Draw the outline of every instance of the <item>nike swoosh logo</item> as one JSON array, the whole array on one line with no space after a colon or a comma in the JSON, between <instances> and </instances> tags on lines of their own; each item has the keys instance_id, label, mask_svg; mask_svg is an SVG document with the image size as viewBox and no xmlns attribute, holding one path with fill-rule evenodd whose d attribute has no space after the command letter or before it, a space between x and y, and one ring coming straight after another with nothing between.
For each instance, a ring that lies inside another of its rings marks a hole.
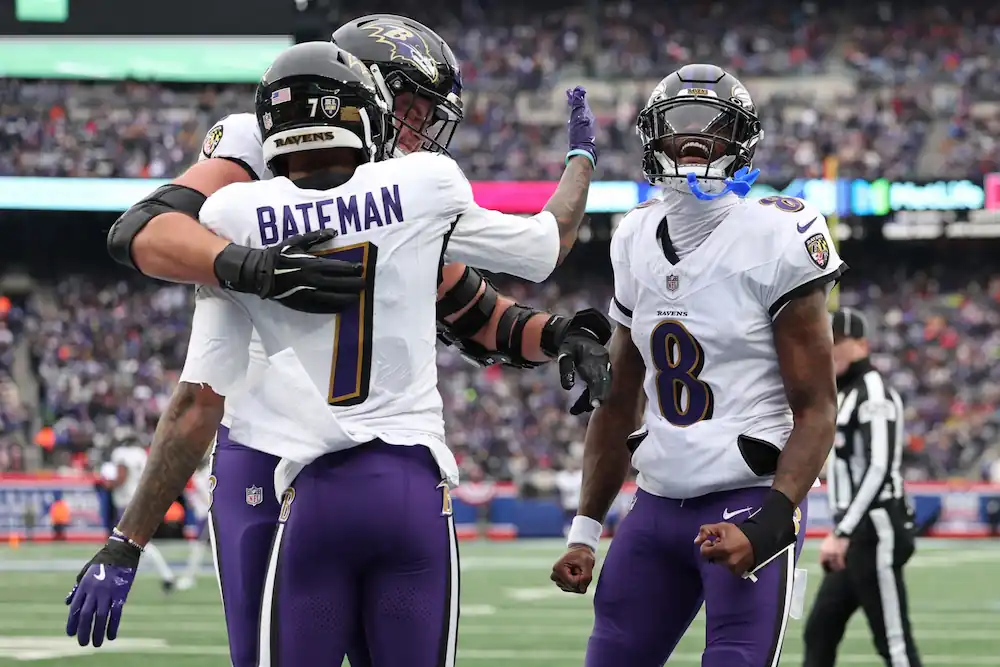
<instances>
[{"instance_id":1,"label":"nike swoosh logo","mask_svg":"<svg viewBox=\"0 0 1000 667\"><path fill-rule=\"evenodd\" d=\"M797 225L797 229L799 233L805 233L813 224L818 218L818 215L804 225L800 224Z\"/></svg>"},{"instance_id":2,"label":"nike swoosh logo","mask_svg":"<svg viewBox=\"0 0 1000 667\"><path fill-rule=\"evenodd\" d=\"M301 270L298 268L288 268L284 269L274 269L274 275L279 275L294 272Z\"/></svg>"},{"instance_id":3,"label":"nike swoosh logo","mask_svg":"<svg viewBox=\"0 0 1000 667\"><path fill-rule=\"evenodd\" d=\"M729 512L728 507L723 513L723 520L727 521L733 517L738 515L742 513L750 511L753 508L748 506L742 509L733 512Z\"/></svg>"},{"instance_id":4,"label":"nike swoosh logo","mask_svg":"<svg viewBox=\"0 0 1000 667\"><path fill-rule=\"evenodd\" d=\"M96 580L101 581L105 580L106 576L105 571L105 567L102 563L99 567L99 573L92 575Z\"/></svg>"}]
</instances>

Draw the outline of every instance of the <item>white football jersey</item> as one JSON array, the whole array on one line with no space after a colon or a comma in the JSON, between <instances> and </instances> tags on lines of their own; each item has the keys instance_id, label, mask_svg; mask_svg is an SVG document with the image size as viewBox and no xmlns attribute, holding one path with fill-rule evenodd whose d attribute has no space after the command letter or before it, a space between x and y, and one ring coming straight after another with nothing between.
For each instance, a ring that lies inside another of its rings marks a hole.
<instances>
[{"instance_id":1,"label":"white football jersey","mask_svg":"<svg viewBox=\"0 0 1000 667\"><path fill-rule=\"evenodd\" d=\"M737 440L742 436L761 440L781 451L794 424L780 375L771 322L790 300L811 286L826 284L828 290L846 268L835 249L824 217L812 205L789 197L742 200L702 244L674 265L665 257L657 233L664 215L662 202L653 199L624 216L610 243L615 286L609 316L631 330L631 336L645 363L644 389L647 397L643 426L633 437L633 442L640 441L632 456L639 488L659 496L682 499L738 488L770 485L774 477L757 476L747 465Z\"/></svg>"},{"instance_id":2,"label":"white football jersey","mask_svg":"<svg viewBox=\"0 0 1000 667\"><path fill-rule=\"evenodd\" d=\"M123 511L134 495L138 487L139 482L148 457L144 448L137 446L119 446L112 450L110 460L115 466L123 466L126 471L126 475L119 485L112 490L112 498L119 511Z\"/></svg>"},{"instance_id":3,"label":"white football jersey","mask_svg":"<svg viewBox=\"0 0 1000 667\"><path fill-rule=\"evenodd\" d=\"M185 498L188 509L199 521L206 517L211 506L211 500L214 484L211 474L211 467L207 458L192 475L189 487L185 489Z\"/></svg>"},{"instance_id":4,"label":"white football jersey","mask_svg":"<svg viewBox=\"0 0 1000 667\"><path fill-rule=\"evenodd\" d=\"M274 178L263 159L262 140L255 113L240 113L227 116L218 121L207 133L198 160L199 162L212 158L224 158L240 164L254 180L263 181ZM249 363L247 371L247 385L253 382L267 369L268 361L258 334L254 330L249 347ZM222 424L232 428L235 417L233 407L236 403L231 400L227 400Z\"/></svg>"},{"instance_id":5,"label":"white football jersey","mask_svg":"<svg viewBox=\"0 0 1000 667\"><path fill-rule=\"evenodd\" d=\"M304 465L326 451L336 451L378 438L393 445L429 445L449 482L457 483L457 464L444 443L442 403L437 387L436 354L436 306L439 266L444 257L535 281L544 280L556 266L559 249L558 224L549 212L526 218L496 213L465 215L475 207L470 185L455 162L441 155L421 153L360 166L345 185L325 191L301 189L285 178L226 186L207 200L200 213L201 222L216 233L241 245L263 248L300 233L333 226L339 233L325 255L364 264L369 285L357 306L336 316L299 313L272 301L216 288L199 287L188 355L180 381L207 384L227 398L244 383L251 332L256 328L271 363L264 375L302 368L298 377L285 376L280 388L262 381L247 390L259 398L245 433L233 435L238 442ZM295 424L276 425L282 414L306 410L298 424L304 423L317 405L327 420L333 414L330 431L320 434L322 451L307 447L294 438ZM293 351L291 363L275 370L277 357ZM299 376L309 376L300 396L295 388Z\"/></svg>"}]
</instances>

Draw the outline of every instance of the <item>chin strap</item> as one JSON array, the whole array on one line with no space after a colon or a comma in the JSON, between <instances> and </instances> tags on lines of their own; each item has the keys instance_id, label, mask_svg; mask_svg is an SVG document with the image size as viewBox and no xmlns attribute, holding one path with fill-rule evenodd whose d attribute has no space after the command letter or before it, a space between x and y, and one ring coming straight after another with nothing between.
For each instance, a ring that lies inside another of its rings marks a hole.
<instances>
[{"instance_id":1,"label":"chin strap","mask_svg":"<svg viewBox=\"0 0 1000 667\"><path fill-rule=\"evenodd\" d=\"M744 167L734 173L732 177L725 179L725 188L718 193L705 193L698 184L697 177L694 173L688 173L686 177L688 186L694 196L699 200L710 201L721 197L731 192L742 198L748 195L752 186L760 174L760 170L755 168L752 172L748 167Z\"/></svg>"}]
</instances>

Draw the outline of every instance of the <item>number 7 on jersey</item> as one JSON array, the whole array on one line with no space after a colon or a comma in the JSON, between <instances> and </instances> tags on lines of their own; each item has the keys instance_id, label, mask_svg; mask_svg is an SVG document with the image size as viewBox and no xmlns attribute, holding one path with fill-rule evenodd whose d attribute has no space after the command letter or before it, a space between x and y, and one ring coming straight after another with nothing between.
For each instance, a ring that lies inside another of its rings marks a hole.
<instances>
[{"instance_id":1,"label":"number 7 on jersey","mask_svg":"<svg viewBox=\"0 0 1000 667\"><path fill-rule=\"evenodd\" d=\"M346 261L362 264L366 287L361 293L358 303L346 309L336 316L328 400L328 404L346 407L363 403L369 395L372 357L372 338L374 287L374 279L378 247L372 243L365 242L349 246L322 251L318 254Z\"/></svg>"}]
</instances>

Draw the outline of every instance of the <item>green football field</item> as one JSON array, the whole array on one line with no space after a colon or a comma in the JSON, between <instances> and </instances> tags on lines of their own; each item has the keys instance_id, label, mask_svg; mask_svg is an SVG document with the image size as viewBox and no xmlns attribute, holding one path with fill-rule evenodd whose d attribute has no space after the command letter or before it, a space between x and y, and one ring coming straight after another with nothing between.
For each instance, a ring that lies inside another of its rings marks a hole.
<instances>
[{"instance_id":1,"label":"green football field","mask_svg":"<svg viewBox=\"0 0 1000 667\"><path fill-rule=\"evenodd\" d=\"M214 577L207 570L195 589L164 596L153 574L141 574L127 604L119 639L98 650L77 647L75 640L63 635L67 611L62 601L78 568L94 551L91 546L22 545L18 550L0 546L0 667L29 663L41 666L88 667L224 667L228 665L224 623ZM551 563L561 552L561 541L548 540L505 543L463 543L462 615L458 664L473 667L516 665L520 667L551 667L580 665L592 620L592 597L562 594L547 580ZM925 541L908 570L916 634L927 666L950 667L1000 665L1000 542ZM878 665L862 616L853 623L841 651L840 665ZM703 644L704 623L697 619L668 664L698 665ZM791 620L781 665L800 665L802 621ZM817 542L811 542L799 564L809 568L809 599L816 592L821 574L815 565ZM171 562L181 563L187 555L184 544L164 548Z\"/></svg>"}]
</instances>

